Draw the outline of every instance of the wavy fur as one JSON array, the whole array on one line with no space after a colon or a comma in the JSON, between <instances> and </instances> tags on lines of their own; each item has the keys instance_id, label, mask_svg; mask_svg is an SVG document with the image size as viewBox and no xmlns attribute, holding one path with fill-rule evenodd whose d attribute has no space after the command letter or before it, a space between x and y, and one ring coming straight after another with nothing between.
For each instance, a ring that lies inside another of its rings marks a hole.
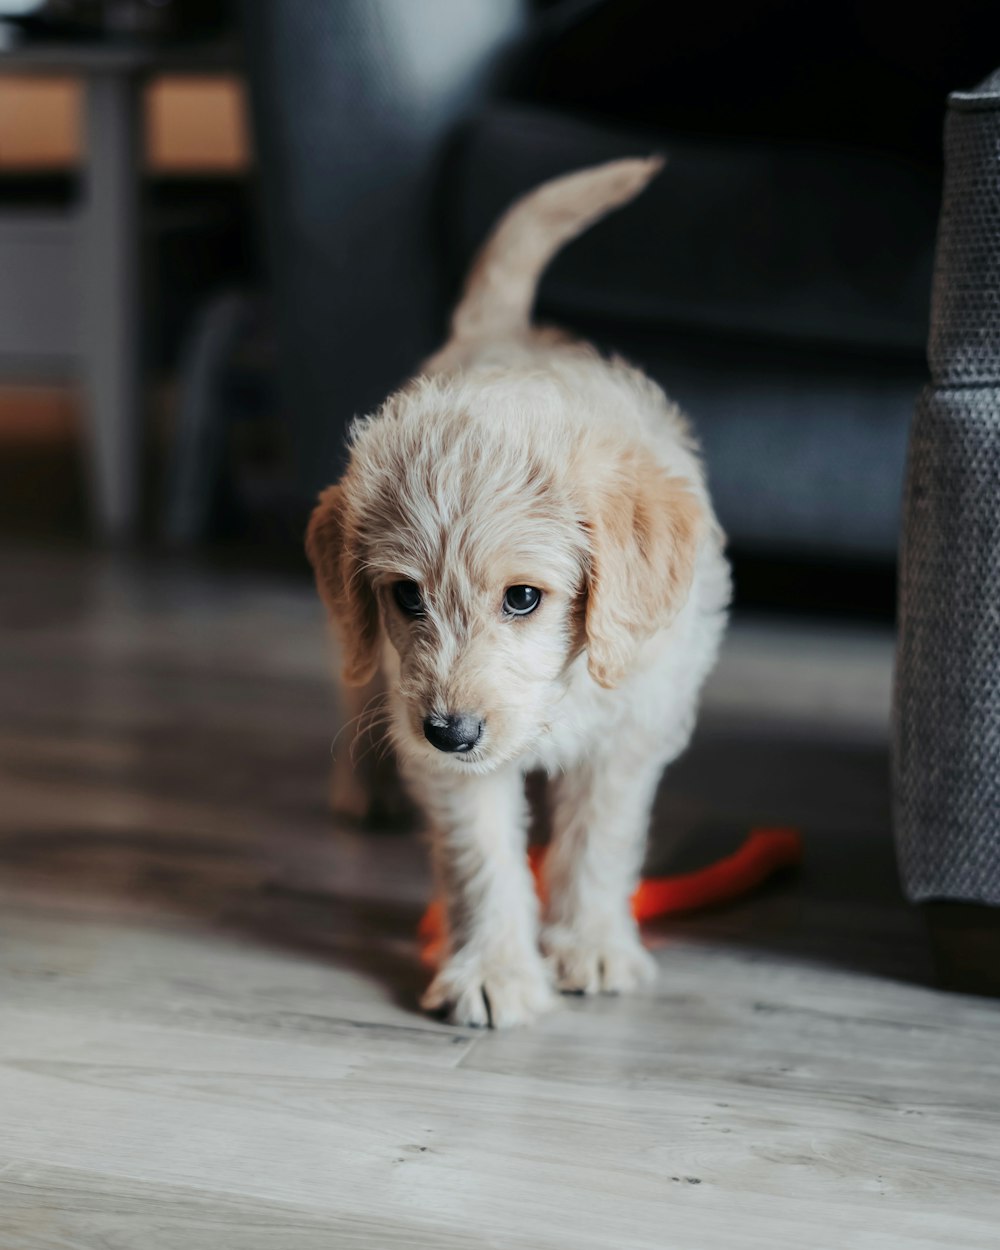
<instances>
[{"instance_id":1,"label":"wavy fur","mask_svg":"<svg viewBox=\"0 0 1000 1250\"><path fill-rule=\"evenodd\" d=\"M341 483L323 493L310 526L308 546L322 596L341 639L346 684L383 683L400 772L430 827L434 865L448 916L448 953L423 1002L462 1024L521 1024L553 1004L552 986L588 992L630 990L653 970L629 914L628 899L639 869L653 797L663 768L683 750L693 728L700 688L718 650L729 593L728 568L695 445L683 415L643 373L552 330L531 328L528 318L540 270L563 242L641 189L659 166L656 161L622 161L554 181L515 204L486 244L456 312L452 337L416 378L352 430L350 465ZM541 920L525 862L524 774L542 768L553 778L553 845L547 860L548 904ZM429 713L464 712L483 721L482 738L462 756L442 754L425 739L421 723ZM512 619L501 611L505 588L522 583L542 589L541 605L530 616ZM395 604L391 586L400 579L418 582L425 602L421 618L406 617ZM365 777L340 765L338 775L343 801L356 814L365 801Z\"/></svg>"}]
</instances>

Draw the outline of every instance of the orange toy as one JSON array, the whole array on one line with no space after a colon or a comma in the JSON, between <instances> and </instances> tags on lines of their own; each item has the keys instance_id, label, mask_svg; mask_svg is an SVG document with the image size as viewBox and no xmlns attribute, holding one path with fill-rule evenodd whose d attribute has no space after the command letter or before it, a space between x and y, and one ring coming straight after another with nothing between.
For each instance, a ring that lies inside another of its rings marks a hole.
<instances>
[{"instance_id":1,"label":"orange toy","mask_svg":"<svg viewBox=\"0 0 1000 1250\"><path fill-rule=\"evenodd\" d=\"M681 874L643 879L632 896L632 912L639 923L663 916L687 912L731 901L749 893L779 870L799 865L802 853L801 836L798 830L783 828L754 829L735 852L703 868ZM418 932L423 962L434 965L439 961L443 935L443 917L440 901L433 900L420 921ZM530 847L528 855L539 896L543 898L542 869L546 847Z\"/></svg>"}]
</instances>

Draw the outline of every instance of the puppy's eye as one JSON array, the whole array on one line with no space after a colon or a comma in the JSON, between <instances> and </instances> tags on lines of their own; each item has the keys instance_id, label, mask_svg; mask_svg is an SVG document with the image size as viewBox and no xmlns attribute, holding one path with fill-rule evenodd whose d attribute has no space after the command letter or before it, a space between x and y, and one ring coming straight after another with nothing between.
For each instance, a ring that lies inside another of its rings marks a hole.
<instances>
[{"instance_id":1,"label":"puppy's eye","mask_svg":"<svg viewBox=\"0 0 1000 1250\"><path fill-rule=\"evenodd\" d=\"M511 586L506 592L503 601L503 611L509 615L520 616L527 615L534 611L541 599L541 591L534 587L523 585Z\"/></svg>"},{"instance_id":2,"label":"puppy's eye","mask_svg":"<svg viewBox=\"0 0 1000 1250\"><path fill-rule=\"evenodd\" d=\"M415 618L424 614L424 606L419 586L414 581L402 580L395 583L392 588L393 597L401 610L407 615Z\"/></svg>"}]
</instances>

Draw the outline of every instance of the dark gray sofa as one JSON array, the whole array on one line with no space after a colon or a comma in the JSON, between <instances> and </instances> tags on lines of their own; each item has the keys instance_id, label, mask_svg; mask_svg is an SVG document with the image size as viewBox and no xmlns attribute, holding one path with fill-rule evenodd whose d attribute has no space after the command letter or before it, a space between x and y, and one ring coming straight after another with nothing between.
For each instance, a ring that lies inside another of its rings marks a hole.
<instances>
[{"instance_id":1,"label":"dark gray sofa","mask_svg":"<svg viewBox=\"0 0 1000 1250\"><path fill-rule=\"evenodd\" d=\"M656 25L664 7L650 0L337 0L296 0L295 5L243 0L247 55L298 494L306 501L338 471L346 423L378 402L437 343L460 272L495 216L517 193L558 171L625 153L664 149L671 163L645 197L568 248L542 286L539 313L578 328L638 360L690 409L704 442L721 517L737 549L894 559L908 422L924 376L929 292L940 175L939 131L945 91L973 66L984 73L1000 12L976 0L961 0L899 41L886 5L814 6L808 24L790 0L671 11L670 39Z\"/></svg>"}]
</instances>

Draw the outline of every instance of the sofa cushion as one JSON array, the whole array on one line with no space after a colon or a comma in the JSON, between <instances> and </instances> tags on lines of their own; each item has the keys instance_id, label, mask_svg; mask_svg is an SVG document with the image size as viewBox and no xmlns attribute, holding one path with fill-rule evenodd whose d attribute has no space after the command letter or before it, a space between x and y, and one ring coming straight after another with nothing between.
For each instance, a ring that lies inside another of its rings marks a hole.
<instances>
[{"instance_id":1,"label":"sofa cushion","mask_svg":"<svg viewBox=\"0 0 1000 1250\"><path fill-rule=\"evenodd\" d=\"M685 139L613 129L530 107L505 104L486 111L461 139L449 194L452 262L462 269L496 217L518 194L559 173L619 156L665 151L670 159L664 172L634 204L598 224L557 258L542 284L540 314L571 323L577 315L923 355L927 337L929 291L939 198L938 175L896 157L847 149Z\"/></svg>"},{"instance_id":2,"label":"sofa cushion","mask_svg":"<svg viewBox=\"0 0 1000 1250\"><path fill-rule=\"evenodd\" d=\"M892 563L895 557L908 431L925 368L920 361L799 345L793 350L777 339L768 343L659 328L624 327L619 323L581 326L596 343L614 348L642 365L688 413L703 449L714 506L733 547L742 551L798 553L802 556L851 557Z\"/></svg>"}]
</instances>

